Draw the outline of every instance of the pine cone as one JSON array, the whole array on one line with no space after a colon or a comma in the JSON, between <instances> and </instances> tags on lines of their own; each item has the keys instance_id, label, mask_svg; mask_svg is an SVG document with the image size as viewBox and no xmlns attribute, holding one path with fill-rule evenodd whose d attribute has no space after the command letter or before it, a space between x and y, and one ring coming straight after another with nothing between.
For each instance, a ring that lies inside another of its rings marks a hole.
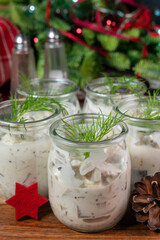
<instances>
[{"instance_id":1,"label":"pine cone","mask_svg":"<svg viewBox=\"0 0 160 240\"><path fill-rule=\"evenodd\" d=\"M131 198L132 205L132 209L133 209L136 215L136 219L137 221L142 223L146 223L150 230L160 230L160 172L157 172L153 177L149 176L142 178L140 182L135 183L134 187L135 187L134 191Z\"/></svg>"}]
</instances>

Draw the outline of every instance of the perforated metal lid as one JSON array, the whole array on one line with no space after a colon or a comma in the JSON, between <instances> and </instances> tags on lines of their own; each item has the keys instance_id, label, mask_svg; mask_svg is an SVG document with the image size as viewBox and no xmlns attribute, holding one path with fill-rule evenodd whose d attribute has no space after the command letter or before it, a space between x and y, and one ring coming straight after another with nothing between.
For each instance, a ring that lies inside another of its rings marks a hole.
<instances>
[{"instance_id":1,"label":"perforated metal lid","mask_svg":"<svg viewBox=\"0 0 160 240\"><path fill-rule=\"evenodd\" d=\"M47 41L51 43L54 42L60 42L61 41L61 37L58 31L52 28L50 28L47 35Z\"/></svg>"},{"instance_id":2,"label":"perforated metal lid","mask_svg":"<svg viewBox=\"0 0 160 240\"><path fill-rule=\"evenodd\" d=\"M16 50L23 51L28 51L29 46L27 38L21 33L19 33L16 37L14 41L14 46Z\"/></svg>"}]
</instances>

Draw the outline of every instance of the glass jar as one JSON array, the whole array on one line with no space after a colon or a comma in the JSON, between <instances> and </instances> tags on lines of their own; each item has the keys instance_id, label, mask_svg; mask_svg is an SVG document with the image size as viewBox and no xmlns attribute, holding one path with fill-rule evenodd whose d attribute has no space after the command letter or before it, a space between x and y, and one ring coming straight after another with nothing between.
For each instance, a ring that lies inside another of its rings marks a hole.
<instances>
[{"instance_id":1,"label":"glass jar","mask_svg":"<svg viewBox=\"0 0 160 240\"><path fill-rule=\"evenodd\" d=\"M48 185L47 166L48 156L50 149L51 145L51 141L49 135L49 127L58 117L60 113L60 109L55 106L51 106L53 109L53 113L44 111L26 113L25 117L28 119L27 122L9 122L5 120L6 116L10 116L11 114L12 105L10 100L0 103L0 153L1 157L0 166L0 202L4 203L5 200L9 198L15 194L15 183L17 182L24 185L24 186L28 186L38 181L38 190L40 195L47 197L48 195ZM18 103L20 104L24 101L22 100Z\"/></svg>"},{"instance_id":2,"label":"glass jar","mask_svg":"<svg viewBox=\"0 0 160 240\"><path fill-rule=\"evenodd\" d=\"M87 84L85 88L86 96L83 108L83 112L86 113L97 113L101 110L103 114L104 114L108 115L112 110L114 105L115 105L121 101L127 99L127 100L135 97L135 94L130 92L125 88L119 88L117 93L112 94L111 91L112 90L105 79L105 77L101 78L99 78L92 81ZM139 93L144 94L146 90L146 87L144 83L139 81L135 78L133 82L130 83L132 89L134 89L136 85L140 89L141 89ZM117 87L118 85L117 81L118 77L110 77L108 78L113 79L112 87ZM127 79L130 80L130 78Z\"/></svg>"},{"instance_id":3,"label":"glass jar","mask_svg":"<svg viewBox=\"0 0 160 240\"><path fill-rule=\"evenodd\" d=\"M144 111L147 105L147 97L137 98L123 102L116 106L116 111L121 114L124 114L126 122L129 128L129 133L126 142L128 146L131 159L132 172L131 177L132 188L134 183L141 180L141 178L147 175L154 175L158 171L160 171L160 119L145 119L138 117L138 113L139 114Z\"/></svg>"},{"instance_id":4,"label":"glass jar","mask_svg":"<svg viewBox=\"0 0 160 240\"><path fill-rule=\"evenodd\" d=\"M87 124L91 124L92 120L96 121L98 116L97 114L80 114L78 115L73 115L65 118L52 124L50 128L50 135L52 139L52 148L49 157L49 167L48 171L49 183L49 200L55 216L65 225L72 229L83 232L97 232L111 228L119 222L123 216L126 210L130 193L130 161L127 149L126 148L125 139L128 129L125 123L121 123L117 125L112 130L112 137L108 140L90 143L71 141L61 134L61 130L64 130L64 119L67 123L71 124L73 120L78 121L79 126Z\"/></svg>"},{"instance_id":5,"label":"glass jar","mask_svg":"<svg viewBox=\"0 0 160 240\"><path fill-rule=\"evenodd\" d=\"M25 83L20 85L18 89L17 90L18 95L25 97L29 95L31 95L35 97L42 97L46 96L49 98L53 98L61 103L67 111L69 115L79 113L80 111L80 105L76 94L79 88L77 84L74 82L68 79L60 79L56 78L58 79L35 79L30 82L29 86L25 86Z\"/></svg>"}]
</instances>

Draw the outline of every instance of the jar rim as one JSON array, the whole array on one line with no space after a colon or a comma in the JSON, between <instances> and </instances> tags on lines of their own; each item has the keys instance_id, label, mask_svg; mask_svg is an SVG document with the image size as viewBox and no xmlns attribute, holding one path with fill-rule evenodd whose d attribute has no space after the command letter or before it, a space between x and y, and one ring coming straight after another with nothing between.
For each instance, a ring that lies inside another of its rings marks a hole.
<instances>
[{"instance_id":1,"label":"jar rim","mask_svg":"<svg viewBox=\"0 0 160 240\"><path fill-rule=\"evenodd\" d=\"M123 96L123 97L127 97L132 95L135 96L135 94L133 93L123 93L125 94L118 93L112 94L109 92L103 93L97 92L93 89L96 87L96 84L100 86L107 86L107 83L105 81L105 77L100 77L102 78L97 78L86 84L84 89L86 93L90 95L95 96L95 95L101 98L105 98L108 97L113 98L117 98ZM147 89L146 85L141 81L137 81L139 80L135 77L134 82L138 83L136 84L141 84L141 85L145 90L140 91L140 93L145 93L145 92ZM118 85L116 81L115 80L119 77L110 77L110 76L108 77L114 80L112 84L116 86L117 85ZM132 77L127 77L127 79L129 79ZM110 89L109 90L110 92Z\"/></svg>"},{"instance_id":2,"label":"jar rim","mask_svg":"<svg viewBox=\"0 0 160 240\"><path fill-rule=\"evenodd\" d=\"M31 79L31 81L30 82L33 87L39 84L58 84L56 83L64 84L68 86L72 86L72 87L69 92L57 94L53 95L54 94L43 94L43 92L39 94L35 92L31 93L26 93L28 92L23 89L23 84L20 84L17 90L17 93L21 95L27 97L25 96L32 95L34 97L43 97L44 95L50 98L66 98L76 93L79 89L79 87L77 83L67 78L34 78L36 79Z\"/></svg>"},{"instance_id":3,"label":"jar rim","mask_svg":"<svg viewBox=\"0 0 160 240\"><path fill-rule=\"evenodd\" d=\"M115 127L117 126L121 128L120 133L113 137L103 141L95 142L80 142L74 141L64 137L57 133L57 131L58 127L62 126L63 122L63 120L68 122L74 119L75 120L79 120L83 119L87 120L95 118L97 118L99 115L95 113L82 113L80 114L76 114L65 117L58 120L53 123L52 124L50 127L49 132L52 139L56 142L72 147L84 148L87 147L93 148L98 146L99 147L106 147L106 145L110 145L121 141L125 136L128 132L128 127L126 123L122 122L118 123ZM107 115L104 115L105 118L107 118Z\"/></svg>"},{"instance_id":4,"label":"jar rim","mask_svg":"<svg viewBox=\"0 0 160 240\"><path fill-rule=\"evenodd\" d=\"M42 125L49 123L47 122L51 120L50 119L54 118L60 114L61 113L61 109L58 105L54 104L53 104L49 106L52 106L50 107L54 109L54 113L52 113L47 117L45 117L41 119L33 121L19 122L8 121L0 119L0 125L2 126L19 127L23 127L24 129L24 125L28 127L35 127L40 125L38 124L44 124ZM11 101L12 100L8 100L0 102L0 109L4 108L5 109L6 107L10 107L12 106ZM19 103L24 101L26 99L22 98L24 99L19 99ZM2 112L5 113L5 111Z\"/></svg>"},{"instance_id":5,"label":"jar rim","mask_svg":"<svg viewBox=\"0 0 160 240\"><path fill-rule=\"evenodd\" d=\"M125 107L128 103L129 107L128 105L129 110L131 107L131 105L141 103L146 103L147 101L147 97L145 96L140 98L136 97L134 99L130 99L126 101L121 101L118 105L113 107L114 111L120 114L125 116L126 120L127 120L133 123L139 122L144 123L150 123L154 124L156 123L160 123L160 119L153 119L145 118L135 117L123 112L122 111L120 108ZM159 100L160 102L160 98L158 98Z\"/></svg>"}]
</instances>

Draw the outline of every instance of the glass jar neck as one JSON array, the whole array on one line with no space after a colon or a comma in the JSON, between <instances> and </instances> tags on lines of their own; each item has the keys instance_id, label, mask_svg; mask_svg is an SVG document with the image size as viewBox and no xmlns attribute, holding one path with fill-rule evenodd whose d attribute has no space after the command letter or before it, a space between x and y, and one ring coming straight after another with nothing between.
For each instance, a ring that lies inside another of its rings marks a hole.
<instances>
[{"instance_id":1,"label":"glass jar neck","mask_svg":"<svg viewBox=\"0 0 160 240\"><path fill-rule=\"evenodd\" d=\"M96 142L88 142L74 141L65 136L65 131L63 131L66 124L72 124L78 123L78 128L82 128L80 131L83 135L85 132L82 133L81 131L86 124L87 125L93 124L93 118L94 120L95 124L98 117L98 114L76 114L78 115L74 115L66 117L53 123L50 128L50 135L53 140L53 142L57 144L62 145L62 144L68 147L73 149L75 147L81 149L85 149L104 148L104 147L116 144L124 140L126 135L128 131L127 125L125 123L121 122L111 129L110 136L108 134L107 140L103 140ZM106 115L105 118L107 117ZM65 120L65 125L64 123Z\"/></svg>"},{"instance_id":2,"label":"glass jar neck","mask_svg":"<svg viewBox=\"0 0 160 240\"><path fill-rule=\"evenodd\" d=\"M60 115L61 111L61 109L56 105L49 106L51 107L49 108L53 110L51 111L29 111L29 110L25 113L28 114L26 117L26 118L30 115L31 116L30 120L28 119L27 119L23 121L19 120L17 121L13 121L12 118L10 119L13 107L12 106L11 100L6 100L8 101L1 102L0 105L0 127L1 129L5 129L8 131L12 130L10 129L15 129L15 131L31 131L37 129L43 128L54 119L56 120L56 118ZM35 120L33 117L34 113L37 115L39 114L38 119L36 116ZM21 99L18 103L20 105L25 100Z\"/></svg>"},{"instance_id":3,"label":"glass jar neck","mask_svg":"<svg viewBox=\"0 0 160 240\"><path fill-rule=\"evenodd\" d=\"M146 89L145 85L141 82L137 80L134 80L133 83L131 81L130 85L127 86L127 80L126 82L122 82L119 86L119 84L120 83L116 82L116 78L110 78L112 79L112 83L110 84L104 79L106 78L99 78L90 82L86 85L85 90L88 96L91 97L97 97L103 99L107 97L108 98L115 99L115 101L120 99L124 99L129 97L131 96L135 96L135 95L137 92L135 88L137 87L135 86L142 86L137 88L139 88L139 93L143 93L147 90ZM130 87L130 88L127 87L131 86Z\"/></svg>"},{"instance_id":4,"label":"glass jar neck","mask_svg":"<svg viewBox=\"0 0 160 240\"><path fill-rule=\"evenodd\" d=\"M137 98L123 102L122 102L117 106L114 109L117 113L122 114L125 116L125 121L126 119L127 124L134 126L145 128L150 128L154 130L160 129L160 119L154 119L144 118L143 113L148 104L147 97L143 97L141 98ZM156 112L156 108L155 108L152 110Z\"/></svg>"},{"instance_id":5,"label":"glass jar neck","mask_svg":"<svg viewBox=\"0 0 160 240\"><path fill-rule=\"evenodd\" d=\"M74 82L68 79L64 79L59 78L55 79L33 79L30 83L30 85L28 89L27 89L25 85L21 85L18 89L17 91L19 95L26 96L31 95L34 97L42 97L47 96L45 97L53 98L59 100L63 99L65 100L74 96L75 96L78 90L78 85Z\"/></svg>"}]
</instances>

